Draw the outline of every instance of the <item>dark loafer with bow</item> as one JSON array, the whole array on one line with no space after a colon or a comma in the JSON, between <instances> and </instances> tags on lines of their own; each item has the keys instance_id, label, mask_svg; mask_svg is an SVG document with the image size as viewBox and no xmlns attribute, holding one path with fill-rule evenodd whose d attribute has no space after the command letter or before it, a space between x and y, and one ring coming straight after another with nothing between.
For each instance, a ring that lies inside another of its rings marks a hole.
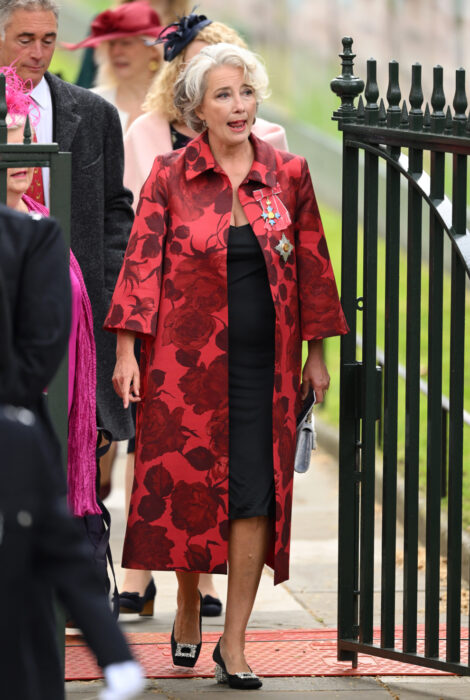
<instances>
[{"instance_id":1,"label":"dark loafer with bow","mask_svg":"<svg viewBox=\"0 0 470 700\"><path fill-rule=\"evenodd\" d=\"M203 596L202 601L202 616L208 617L221 616L223 607L221 600L212 596L208 594Z\"/></svg>"},{"instance_id":2,"label":"dark loafer with bow","mask_svg":"<svg viewBox=\"0 0 470 700\"><path fill-rule=\"evenodd\" d=\"M154 602L157 591L155 584L152 578L147 586L143 596L141 596L136 592L130 592L124 591L119 596L121 614L138 614L141 616L153 616L154 610Z\"/></svg>"}]
</instances>

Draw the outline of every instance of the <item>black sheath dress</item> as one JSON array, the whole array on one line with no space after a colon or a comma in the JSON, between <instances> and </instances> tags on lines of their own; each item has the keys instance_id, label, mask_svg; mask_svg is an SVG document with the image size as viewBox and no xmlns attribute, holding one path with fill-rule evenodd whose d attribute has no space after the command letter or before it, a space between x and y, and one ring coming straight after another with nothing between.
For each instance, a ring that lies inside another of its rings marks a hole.
<instances>
[{"instance_id":1,"label":"black sheath dress","mask_svg":"<svg viewBox=\"0 0 470 700\"><path fill-rule=\"evenodd\" d=\"M250 224L238 227L230 226L227 256L229 353L229 519L263 516L273 517L275 508L272 433L272 415L274 364L275 313L263 254Z\"/></svg>"}]
</instances>

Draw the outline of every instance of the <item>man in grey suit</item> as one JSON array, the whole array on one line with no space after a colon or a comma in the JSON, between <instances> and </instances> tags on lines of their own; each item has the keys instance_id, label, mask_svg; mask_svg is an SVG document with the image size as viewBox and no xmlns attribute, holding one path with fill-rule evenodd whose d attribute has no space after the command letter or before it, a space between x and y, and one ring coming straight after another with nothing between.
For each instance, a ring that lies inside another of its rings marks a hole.
<instances>
[{"instance_id":1,"label":"man in grey suit","mask_svg":"<svg viewBox=\"0 0 470 700\"><path fill-rule=\"evenodd\" d=\"M55 0L0 0L0 65L14 64L17 72L23 80L31 80L33 87L32 96L38 104L41 118L37 131L38 142L57 142L61 151L72 152L72 188L71 247L81 267L92 306L97 354L97 423L110 430L115 440L125 440L133 435L133 426L129 411L123 409L122 403L114 392L111 381L115 358L115 338L101 329L121 265L132 222L132 194L122 185L123 165L122 133L118 115L114 107L97 95L63 81L47 71L56 45L58 22L58 7ZM48 173L43 171L45 200L48 205Z\"/></svg>"}]
</instances>

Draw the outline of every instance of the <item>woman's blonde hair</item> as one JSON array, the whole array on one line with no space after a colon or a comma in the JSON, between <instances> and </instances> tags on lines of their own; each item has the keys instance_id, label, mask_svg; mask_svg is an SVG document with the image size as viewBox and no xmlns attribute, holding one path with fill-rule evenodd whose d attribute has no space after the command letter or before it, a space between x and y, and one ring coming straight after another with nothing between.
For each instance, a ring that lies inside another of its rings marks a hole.
<instances>
[{"instance_id":1,"label":"woman's blonde hair","mask_svg":"<svg viewBox=\"0 0 470 700\"><path fill-rule=\"evenodd\" d=\"M200 53L192 59L175 84L175 104L182 114L187 125L196 132L201 132L207 127L196 113L203 101L207 86L207 76L210 71L221 66L232 66L243 70L246 83L254 90L257 106L268 94L268 77L265 67L254 53L245 48L225 43L221 43L202 49Z\"/></svg>"},{"instance_id":2,"label":"woman's blonde hair","mask_svg":"<svg viewBox=\"0 0 470 700\"><path fill-rule=\"evenodd\" d=\"M174 92L175 84L184 66L185 50L168 63L167 61L154 80L147 94L143 107L143 112L158 112L171 123L184 121L183 115L174 103ZM239 34L235 30L220 22L213 22L201 30L193 41L202 41L211 46L222 42L245 48L246 44Z\"/></svg>"}]
</instances>

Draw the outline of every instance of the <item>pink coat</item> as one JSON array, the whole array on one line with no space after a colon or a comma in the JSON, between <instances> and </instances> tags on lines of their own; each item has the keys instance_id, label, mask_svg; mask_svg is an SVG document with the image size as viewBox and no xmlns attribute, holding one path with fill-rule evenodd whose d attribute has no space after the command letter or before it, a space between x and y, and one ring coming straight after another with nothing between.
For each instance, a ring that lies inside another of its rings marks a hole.
<instances>
[{"instance_id":1,"label":"pink coat","mask_svg":"<svg viewBox=\"0 0 470 700\"><path fill-rule=\"evenodd\" d=\"M150 112L141 116L131 124L124 138L125 161L124 178L124 185L132 191L134 199L133 206L135 211L138 203L141 189L151 170L155 159L158 155L162 155L173 150L169 123L165 118L156 112ZM253 130L254 135L278 149L288 151L288 146L284 128L279 125L257 117Z\"/></svg>"}]
</instances>

